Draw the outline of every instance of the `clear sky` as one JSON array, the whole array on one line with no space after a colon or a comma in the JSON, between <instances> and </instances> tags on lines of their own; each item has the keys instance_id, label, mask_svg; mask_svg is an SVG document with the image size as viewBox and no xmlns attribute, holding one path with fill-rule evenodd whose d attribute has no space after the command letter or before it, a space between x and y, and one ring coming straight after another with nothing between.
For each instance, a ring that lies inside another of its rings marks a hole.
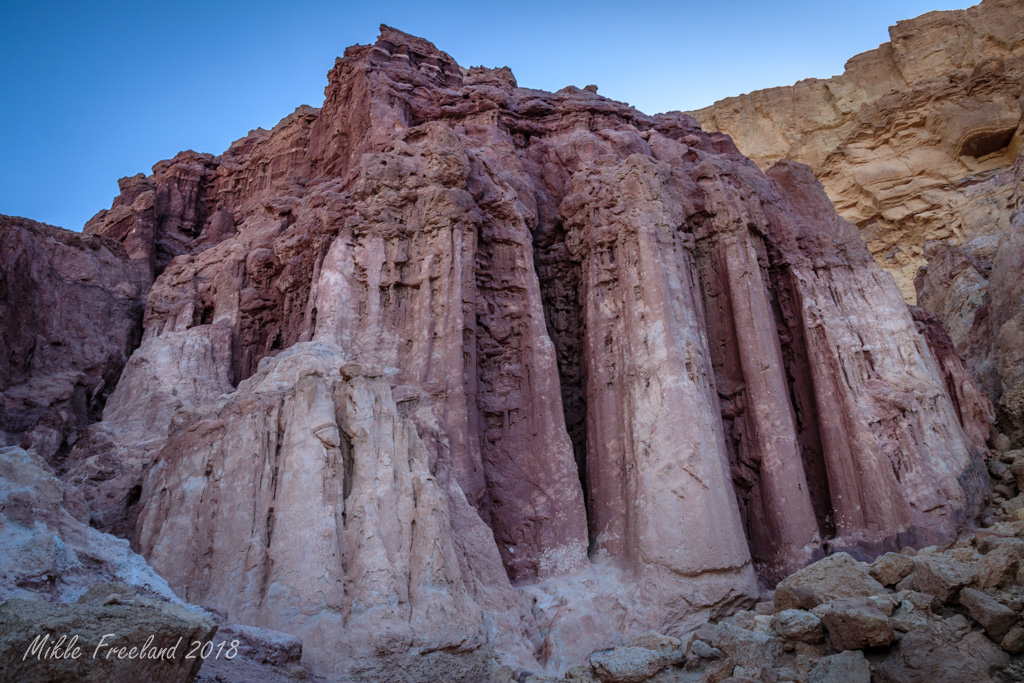
<instances>
[{"instance_id":1,"label":"clear sky","mask_svg":"<svg viewBox=\"0 0 1024 683\"><path fill-rule=\"evenodd\" d=\"M595 83L603 95L631 103L646 113L700 108L726 96L841 72L846 59L888 40L887 26L931 10L967 7L970 0L767 0L566 2L523 0L511 3L459 2L273 2L221 0L160 2L63 2L4 0L0 5L0 211L78 230L98 210L110 207L120 177L150 171L153 164L186 149L219 154L253 127L270 128L300 104L321 105L327 72L347 45L374 42L380 22L425 37L465 66L510 66L521 86L552 90Z\"/></svg>"}]
</instances>

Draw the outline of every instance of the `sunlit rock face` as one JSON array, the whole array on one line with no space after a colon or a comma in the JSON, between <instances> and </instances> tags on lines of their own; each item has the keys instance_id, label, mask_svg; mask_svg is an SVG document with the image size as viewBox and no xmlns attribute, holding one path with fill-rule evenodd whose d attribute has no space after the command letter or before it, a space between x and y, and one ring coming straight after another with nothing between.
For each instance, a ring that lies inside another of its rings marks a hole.
<instances>
[{"instance_id":1,"label":"sunlit rock face","mask_svg":"<svg viewBox=\"0 0 1024 683\"><path fill-rule=\"evenodd\" d=\"M125 179L111 210L96 215L86 230L124 243L123 259L148 292L141 338L102 414L66 457L78 513L102 529L123 533L181 597L244 623L302 636L304 660L322 675L373 680L397 666L413 680L479 680L492 658L536 670L562 671L600 647L624 642L652 628L673 634L752 602L761 589L837 548L866 559L886 550L950 541L976 518L987 486L980 429L987 407L944 337L913 318L893 280L876 266L853 225L838 216L808 167L785 162L763 172L720 133L703 133L695 119L680 113L651 116L577 87L551 93L519 88L508 69L465 69L426 41L384 26L375 45L350 47L331 71L322 109L300 108L271 131L255 131L218 157L187 152L155 166L153 176Z\"/></svg>"},{"instance_id":2,"label":"sunlit rock face","mask_svg":"<svg viewBox=\"0 0 1024 683\"><path fill-rule=\"evenodd\" d=\"M1017 443L1024 443L1024 341L1019 292L1024 197L1021 146L1024 117L1020 95L1024 85L1024 5L1015 0L986 0L966 10L929 13L890 28L891 41L847 61L845 73L826 80L808 79L789 87L773 88L723 100L693 113L706 129L730 134L741 151L766 169L782 158L810 164L841 216L856 223L878 265L893 275L905 299L937 314L979 386L996 406L999 425Z\"/></svg>"}]
</instances>

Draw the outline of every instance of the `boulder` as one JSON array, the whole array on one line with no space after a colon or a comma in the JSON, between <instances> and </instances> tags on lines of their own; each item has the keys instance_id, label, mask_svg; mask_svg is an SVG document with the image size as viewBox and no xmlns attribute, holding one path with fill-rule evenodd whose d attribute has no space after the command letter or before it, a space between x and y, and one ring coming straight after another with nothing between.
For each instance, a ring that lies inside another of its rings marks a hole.
<instances>
[{"instance_id":1,"label":"boulder","mask_svg":"<svg viewBox=\"0 0 1024 683\"><path fill-rule=\"evenodd\" d=\"M632 647L640 647L656 651L665 654L679 649L682 643L678 638L664 635L652 630L634 639L634 640L628 644Z\"/></svg>"},{"instance_id":2,"label":"boulder","mask_svg":"<svg viewBox=\"0 0 1024 683\"><path fill-rule=\"evenodd\" d=\"M837 553L804 568L791 575L777 585L774 596L774 603L777 610L792 609L811 609L824 602L841 597L868 596L884 593L886 588L870 575L867 565L856 560L847 553Z\"/></svg>"},{"instance_id":3,"label":"boulder","mask_svg":"<svg viewBox=\"0 0 1024 683\"><path fill-rule=\"evenodd\" d=\"M883 585L890 586L897 584L914 570L914 559L903 554L888 552L876 559L870 566L870 574Z\"/></svg>"},{"instance_id":4,"label":"boulder","mask_svg":"<svg viewBox=\"0 0 1024 683\"><path fill-rule=\"evenodd\" d=\"M217 628L212 621L183 607L153 600L128 604L70 604L12 599L0 604L0 661L5 662L0 677L1 681L70 681L124 683L151 681L159 683L188 683L194 679L203 663L203 658L195 654L212 642L212 652L235 656L231 643L214 638ZM75 646L69 642L77 636Z\"/></svg>"},{"instance_id":5,"label":"boulder","mask_svg":"<svg viewBox=\"0 0 1024 683\"><path fill-rule=\"evenodd\" d=\"M810 671L807 678L808 683L871 683L871 670L868 662L862 652L854 650L823 657Z\"/></svg>"},{"instance_id":6,"label":"boulder","mask_svg":"<svg viewBox=\"0 0 1024 683\"><path fill-rule=\"evenodd\" d=\"M1004 636L1001 642L1002 649L1012 655L1018 655L1024 653L1024 628L1015 626Z\"/></svg>"},{"instance_id":7,"label":"boulder","mask_svg":"<svg viewBox=\"0 0 1024 683\"><path fill-rule=\"evenodd\" d=\"M977 566L977 583L980 588L994 588L1007 586L1013 582L1019 570L1020 560L1018 552L1011 547L998 547L983 556Z\"/></svg>"},{"instance_id":8,"label":"boulder","mask_svg":"<svg viewBox=\"0 0 1024 683\"><path fill-rule=\"evenodd\" d=\"M1003 502L999 506L1003 513L1015 520L1019 511L1024 510L1024 494L1020 494Z\"/></svg>"},{"instance_id":9,"label":"boulder","mask_svg":"<svg viewBox=\"0 0 1024 683\"><path fill-rule=\"evenodd\" d=\"M987 594L973 588L963 588L959 595L959 601L965 608L974 620L978 622L992 639L999 642L1016 622L1018 617L1017 613L999 602Z\"/></svg>"},{"instance_id":10,"label":"boulder","mask_svg":"<svg viewBox=\"0 0 1024 683\"><path fill-rule=\"evenodd\" d=\"M718 649L713 647L703 640L695 639L691 644L689 650L690 655L695 659L712 660L722 659L723 653Z\"/></svg>"},{"instance_id":11,"label":"boulder","mask_svg":"<svg viewBox=\"0 0 1024 683\"><path fill-rule=\"evenodd\" d=\"M935 683L939 681L959 681L975 683L992 683L994 674L1009 663L1008 655L979 631L972 631L964 618L960 617L941 621L931 620L910 632L903 634L889 655L873 668L874 678L879 683Z\"/></svg>"},{"instance_id":12,"label":"boulder","mask_svg":"<svg viewBox=\"0 0 1024 683\"><path fill-rule=\"evenodd\" d=\"M977 577L976 569L972 566L938 553L918 555L915 559L914 590L935 596L938 600L944 603L955 601L960 589L973 583Z\"/></svg>"},{"instance_id":13,"label":"boulder","mask_svg":"<svg viewBox=\"0 0 1024 683\"><path fill-rule=\"evenodd\" d=\"M1014 479L1014 484L1018 490L1024 490L1024 462L1015 462L1014 464L1010 465L1008 469Z\"/></svg>"},{"instance_id":14,"label":"boulder","mask_svg":"<svg viewBox=\"0 0 1024 683\"><path fill-rule=\"evenodd\" d=\"M821 619L834 648L838 650L856 650L889 646L895 635L893 627L887 615L872 602L864 598L842 598L834 600L823 610Z\"/></svg>"},{"instance_id":15,"label":"boulder","mask_svg":"<svg viewBox=\"0 0 1024 683\"><path fill-rule=\"evenodd\" d=\"M781 642L770 634L741 628L725 620L716 626L713 645L725 655L726 660L751 672L759 672L773 669L781 653Z\"/></svg>"},{"instance_id":16,"label":"boulder","mask_svg":"<svg viewBox=\"0 0 1024 683\"><path fill-rule=\"evenodd\" d=\"M665 666L666 662L656 651L643 647L628 646L608 651L603 651L592 654L589 661L601 683L641 683L660 671Z\"/></svg>"},{"instance_id":17,"label":"boulder","mask_svg":"<svg viewBox=\"0 0 1024 683\"><path fill-rule=\"evenodd\" d=\"M822 629L821 619L813 613L807 611L794 609L787 609L779 612L773 617L772 630L780 639L814 643L821 642L824 636Z\"/></svg>"}]
</instances>

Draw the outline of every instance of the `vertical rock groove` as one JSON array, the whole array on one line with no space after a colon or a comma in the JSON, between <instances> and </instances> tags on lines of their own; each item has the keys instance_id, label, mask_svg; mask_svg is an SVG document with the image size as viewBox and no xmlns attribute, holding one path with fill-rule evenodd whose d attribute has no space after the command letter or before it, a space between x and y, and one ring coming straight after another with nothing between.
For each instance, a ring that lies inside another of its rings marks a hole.
<instances>
[{"instance_id":1,"label":"vertical rock groove","mask_svg":"<svg viewBox=\"0 0 1024 683\"><path fill-rule=\"evenodd\" d=\"M548 333L555 347L565 424L571 443L588 514L592 514L586 468L587 438L586 418L587 414L586 369L582 359L585 328L582 303L580 299L582 278L579 264L572 259L565 244L565 232L559 225L554 228L554 242L549 244L539 239L535 242L534 259L544 304L544 312Z\"/></svg>"}]
</instances>

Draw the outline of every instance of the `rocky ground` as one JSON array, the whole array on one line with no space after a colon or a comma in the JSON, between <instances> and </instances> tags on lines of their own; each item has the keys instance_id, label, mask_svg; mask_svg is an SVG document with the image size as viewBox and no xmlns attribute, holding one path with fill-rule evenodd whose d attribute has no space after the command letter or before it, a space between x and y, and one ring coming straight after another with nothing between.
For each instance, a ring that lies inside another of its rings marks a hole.
<instances>
[{"instance_id":1,"label":"rocky ground","mask_svg":"<svg viewBox=\"0 0 1024 683\"><path fill-rule=\"evenodd\" d=\"M708 622L678 638L650 632L621 647L593 652L586 663L569 669L563 677L544 676L502 667L493 674L494 683L571 680L610 683L669 682L702 683L739 682L782 683L933 683L941 681L1024 681L1024 494L1019 494L1018 474L1024 475L1024 450L998 451L988 463L995 490L993 514L985 519L983 527L964 534L955 544L885 553L870 563L859 562L845 553L834 554L786 577L775 589L772 598L720 620Z\"/></svg>"},{"instance_id":2,"label":"rocky ground","mask_svg":"<svg viewBox=\"0 0 1024 683\"><path fill-rule=\"evenodd\" d=\"M0 537L4 546L0 564L0 681L71 681L122 682L209 680L237 682L316 679L301 663L302 641L287 634L235 624L224 616L181 601L139 555L131 551L127 542L78 522L64 507L66 488L35 452L13 447L0 449ZM94 658L90 655L104 634L116 634L110 642L114 647L143 645L151 634L157 643L172 644L180 637L187 641L239 642L237 656L228 659L177 659L167 662ZM78 659L25 657L36 635L48 635L55 641L62 635L78 635L86 655Z\"/></svg>"}]
</instances>

